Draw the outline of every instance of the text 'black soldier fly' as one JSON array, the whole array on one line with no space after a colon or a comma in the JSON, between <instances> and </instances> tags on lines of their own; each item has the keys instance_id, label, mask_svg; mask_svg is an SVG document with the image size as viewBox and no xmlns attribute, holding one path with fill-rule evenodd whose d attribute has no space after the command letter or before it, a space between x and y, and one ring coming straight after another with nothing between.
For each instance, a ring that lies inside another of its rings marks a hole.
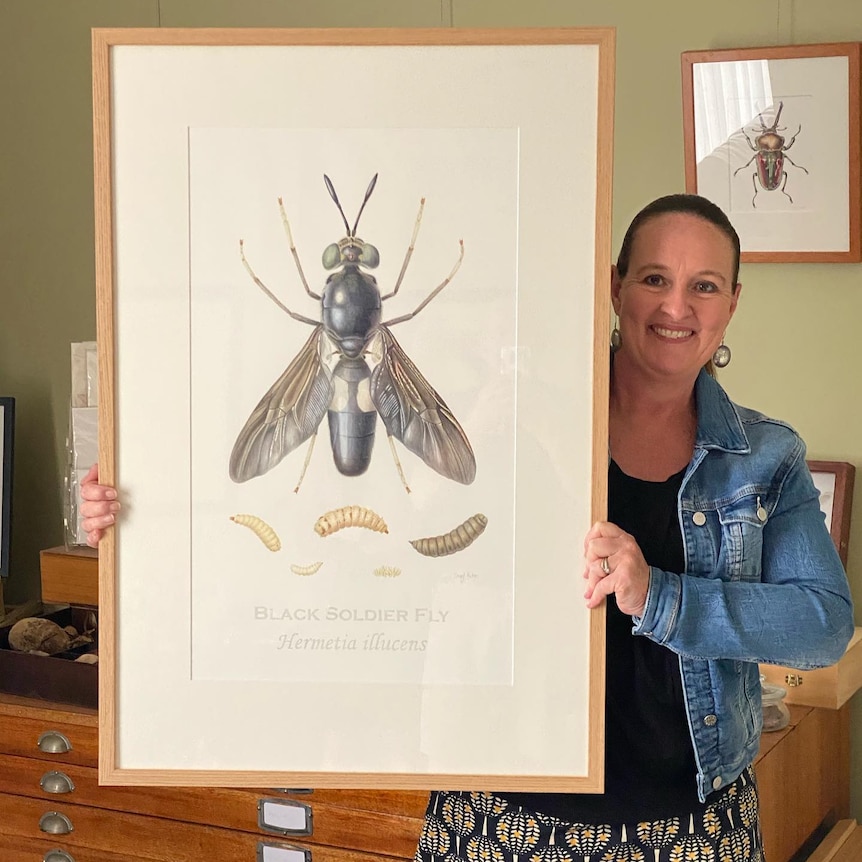
<instances>
[{"instance_id":1,"label":"text 'black soldier fly'","mask_svg":"<svg viewBox=\"0 0 862 862\"><path fill-rule=\"evenodd\" d=\"M476 463L470 443L451 411L401 348L389 328L413 318L449 284L463 261L464 245L450 274L410 313L381 322L383 302L398 294L414 248L425 204L422 198L409 246L392 292L382 296L375 277L366 271L379 265L379 250L356 236L359 219L378 181L374 174L351 230L330 179L324 174L325 185L340 213L348 234L323 250L323 267L331 271L320 296L310 289L297 254L281 197L278 204L290 247L305 292L320 303L321 320L310 319L287 308L253 272L240 241L242 262L254 282L291 318L314 327L310 337L285 371L257 404L238 436L230 457L230 477L237 483L265 474L307 439L312 438L295 491L299 489L309 463L318 426L327 415L334 463L344 476L360 476L370 465L378 413L385 425L395 463L404 486L410 492L392 440L393 436L442 476L467 485L475 479Z\"/></svg>"}]
</instances>

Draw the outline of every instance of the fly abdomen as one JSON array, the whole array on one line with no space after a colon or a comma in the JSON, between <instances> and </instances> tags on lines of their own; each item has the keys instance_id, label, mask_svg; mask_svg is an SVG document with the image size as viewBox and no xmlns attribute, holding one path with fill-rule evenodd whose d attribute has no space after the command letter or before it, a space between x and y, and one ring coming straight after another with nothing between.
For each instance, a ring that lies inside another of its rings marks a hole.
<instances>
[{"instance_id":1,"label":"fly abdomen","mask_svg":"<svg viewBox=\"0 0 862 862\"><path fill-rule=\"evenodd\" d=\"M369 466L373 449L377 412L370 397L370 368L362 357L354 359L343 357L333 371L333 393L328 413L331 446L335 464L340 473L347 476L357 476L365 472Z\"/></svg>"}]
</instances>

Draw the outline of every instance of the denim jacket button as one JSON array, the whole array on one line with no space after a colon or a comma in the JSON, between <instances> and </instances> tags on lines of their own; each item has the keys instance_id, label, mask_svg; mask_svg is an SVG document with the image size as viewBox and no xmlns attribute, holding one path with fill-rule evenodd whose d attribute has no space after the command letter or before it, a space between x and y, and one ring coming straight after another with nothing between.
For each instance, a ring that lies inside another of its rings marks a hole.
<instances>
[{"instance_id":1,"label":"denim jacket button","mask_svg":"<svg viewBox=\"0 0 862 862\"><path fill-rule=\"evenodd\" d=\"M693 523L697 526L703 526L706 522L706 516L702 511L697 511L692 515L692 519Z\"/></svg>"},{"instance_id":2,"label":"denim jacket button","mask_svg":"<svg viewBox=\"0 0 862 862\"><path fill-rule=\"evenodd\" d=\"M715 714L707 714L703 720L705 725L709 727L713 727L717 722L717 718Z\"/></svg>"},{"instance_id":3,"label":"denim jacket button","mask_svg":"<svg viewBox=\"0 0 862 862\"><path fill-rule=\"evenodd\" d=\"M722 781L721 777L717 777L712 781L712 786L714 790L718 790L722 785Z\"/></svg>"},{"instance_id":4,"label":"denim jacket button","mask_svg":"<svg viewBox=\"0 0 862 862\"><path fill-rule=\"evenodd\" d=\"M759 521L764 522L767 520L768 514L765 508L760 505L757 509L756 514Z\"/></svg>"}]
</instances>

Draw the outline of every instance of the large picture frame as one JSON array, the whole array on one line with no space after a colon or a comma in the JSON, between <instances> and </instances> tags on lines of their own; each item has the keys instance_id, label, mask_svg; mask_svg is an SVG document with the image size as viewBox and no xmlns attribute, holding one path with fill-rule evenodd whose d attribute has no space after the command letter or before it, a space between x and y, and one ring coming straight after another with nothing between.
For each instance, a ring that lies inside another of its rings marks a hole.
<instances>
[{"instance_id":1,"label":"large picture frame","mask_svg":"<svg viewBox=\"0 0 862 862\"><path fill-rule=\"evenodd\" d=\"M609 285L614 32L608 29L450 30L168 30L93 31L100 478L120 488L124 516L100 547L100 781L106 784L511 789L593 792L603 787L604 611L584 608L581 537L606 508ZM364 440L377 415L377 442L373 455ZM325 412L330 428L310 455Z\"/></svg>"},{"instance_id":2,"label":"large picture frame","mask_svg":"<svg viewBox=\"0 0 862 862\"><path fill-rule=\"evenodd\" d=\"M0 397L0 577L5 578L9 576L10 572L11 520L15 413L15 399L11 397ZM0 597L2 597L2 589L0 589Z\"/></svg>"},{"instance_id":3,"label":"large picture frame","mask_svg":"<svg viewBox=\"0 0 862 862\"><path fill-rule=\"evenodd\" d=\"M743 262L859 262L862 258L860 219L860 43L833 43L685 52L681 56L686 191L710 198L726 211L740 235Z\"/></svg>"}]
</instances>

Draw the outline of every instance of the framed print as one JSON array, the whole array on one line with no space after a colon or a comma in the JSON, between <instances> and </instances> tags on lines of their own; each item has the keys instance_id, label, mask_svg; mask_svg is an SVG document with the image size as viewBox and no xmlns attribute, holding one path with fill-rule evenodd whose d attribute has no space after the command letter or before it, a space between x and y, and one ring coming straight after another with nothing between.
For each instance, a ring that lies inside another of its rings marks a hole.
<instances>
[{"instance_id":1,"label":"framed print","mask_svg":"<svg viewBox=\"0 0 862 862\"><path fill-rule=\"evenodd\" d=\"M0 577L8 577L10 572L10 552L13 466L15 399L10 397L0 397L0 494L2 498L0 502Z\"/></svg>"},{"instance_id":2,"label":"framed print","mask_svg":"<svg viewBox=\"0 0 862 862\"><path fill-rule=\"evenodd\" d=\"M103 783L289 787L492 788L592 792L603 786L604 614L583 607L582 537L606 506L611 151L614 35L611 30L94 30L94 76L101 479L120 488L122 521L101 547L100 779Z\"/></svg>"},{"instance_id":3,"label":"framed print","mask_svg":"<svg viewBox=\"0 0 862 862\"><path fill-rule=\"evenodd\" d=\"M862 258L860 221L860 43L827 44L684 52L682 56L683 117L686 191L708 197L725 210L739 233L743 262L859 262Z\"/></svg>"},{"instance_id":4,"label":"framed print","mask_svg":"<svg viewBox=\"0 0 862 862\"><path fill-rule=\"evenodd\" d=\"M852 506L855 478L855 466L849 462L811 460L807 462L815 484L820 494L820 503L826 519L826 525L830 532L842 562L846 568L850 533Z\"/></svg>"}]
</instances>

